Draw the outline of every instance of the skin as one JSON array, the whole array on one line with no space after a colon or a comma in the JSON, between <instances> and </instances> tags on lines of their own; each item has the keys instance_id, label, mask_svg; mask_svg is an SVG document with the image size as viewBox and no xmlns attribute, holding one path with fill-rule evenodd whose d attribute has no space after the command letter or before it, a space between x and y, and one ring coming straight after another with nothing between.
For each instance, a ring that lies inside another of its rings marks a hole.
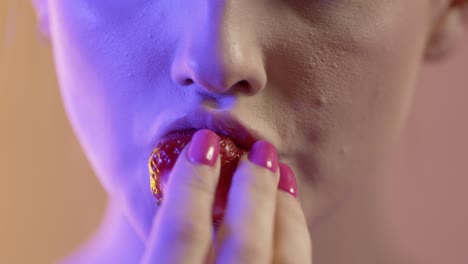
<instances>
[{"instance_id":1,"label":"skin","mask_svg":"<svg viewBox=\"0 0 468 264\"><path fill-rule=\"evenodd\" d=\"M277 210L287 216L285 221L261 206L266 197L252 201L260 213L255 216L246 212L241 218L270 216L273 223L282 223L268 233L246 232L243 241L253 248L262 248L245 242L252 240L268 241L276 234L283 234L281 239L275 238L262 249L252 250L265 258L275 246L282 248L274 258L293 257L286 252L295 251L300 264L310 259L310 238L314 245L314 262L335 263L333 257L321 252L342 210L351 202L363 201L385 158L397 140L406 120L419 70L426 61L444 58L453 49L463 34L467 15L467 1L432 0L266 1L203 1L195 0L173 1L124 0L114 1L84 0L75 1L35 0L35 4L43 30L51 39L64 104L71 123L90 162L109 195L109 207L100 229L91 241L64 262L89 262L136 263L139 259L166 258L160 244L168 237L175 237L173 244L188 246L180 252L206 252L208 246L206 234L210 234L208 224L192 232L204 245L202 250L175 230L170 234L160 235L162 224L171 214L169 209L158 209L149 189L147 166L148 156L155 144L155 134L174 118L202 109L207 112L226 111L256 129L277 148L280 161L289 165L296 174L300 203L283 192L270 190L268 199L276 201ZM177 178L203 173L216 180L216 167L208 168L181 159ZM255 184L266 173L245 159L245 174L254 180L240 191L256 193ZM209 202L194 204L200 193L189 194L183 208L205 207ZM176 218L182 227L190 223L187 219L195 215ZM237 255L241 260L248 251L244 245ZM230 241L236 234L228 234L221 241ZM241 230L256 230L244 223ZM271 187L279 175L269 177ZM307 245L298 251L296 245ZM184 191L175 187L174 193ZM233 261L236 256L224 257Z\"/></svg>"}]
</instances>

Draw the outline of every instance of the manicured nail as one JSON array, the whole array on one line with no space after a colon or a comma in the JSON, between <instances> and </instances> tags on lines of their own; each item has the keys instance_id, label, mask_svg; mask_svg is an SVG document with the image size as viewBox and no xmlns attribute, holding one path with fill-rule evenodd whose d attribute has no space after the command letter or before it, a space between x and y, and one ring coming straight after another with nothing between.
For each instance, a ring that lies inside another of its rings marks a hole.
<instances>
[{"instance_id":1,"label":"manicured nail","mask_svg":"<svg viewBox=\"0 0 468 264\"><path fill-rule=\"evenodd\" d=\"M297 193L296 178L293 171L292 170L289 166L283 163L279 163L280 173L280 179L278 184L278 188L281 190L291 194L292 195L296 198L297 198Z\"/></svg>"},{"instance_id":2,"label":"manicured nail","mask_svg":"<svg viewBox=\"0 0 468 264\"><path fill-rule=\"evenodd\" d=\"M257 165L262 166L270 170L274 173L277 171L278 165L278 154L276 148L270 143L266 141L262 140L257 142L253 145L252 149L249 153L249 160Z\"/></svg>"},{"instance_id":3,"label":"manicured nail","mask_svg":"<svg viewBox=\"0 0 468 264\"><path fill-rule=\"evenodd\" d=\"M208 129L203 129L198 131L193 135L188 152L188 157L192 162L205 165L214 166L216 162L220 149L219 142L219 138L216 133Z\"/></svg>"}]
</instances>

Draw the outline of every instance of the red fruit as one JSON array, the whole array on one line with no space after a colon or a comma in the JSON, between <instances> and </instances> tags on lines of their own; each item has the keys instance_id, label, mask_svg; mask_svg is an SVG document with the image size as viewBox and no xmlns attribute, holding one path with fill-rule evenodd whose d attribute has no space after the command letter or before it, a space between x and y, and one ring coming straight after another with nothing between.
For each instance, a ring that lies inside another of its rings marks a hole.
<instances>
[{"instance_id":1,"label":"red fruit","mask_svg":"<svg viewBox=\"0 0 468 264\"><path fill-rule=\"evenodd\" d=\"M183 148L189 143L193 135L196 131L194 128L189 130L177 131L163 138L155 148L152 153L148 164L151 177L151 189L159 204L162 201L170 172ZM214 225L218 227L223 218L224 212L226 205L228 193L232 178L234 172L241 156L247 152L244 149L237 147L230 137L221 134L217 134L220 140L220 147L221 167L220 176L216 192L212 215Z\"/></svg>"}]
</instances>

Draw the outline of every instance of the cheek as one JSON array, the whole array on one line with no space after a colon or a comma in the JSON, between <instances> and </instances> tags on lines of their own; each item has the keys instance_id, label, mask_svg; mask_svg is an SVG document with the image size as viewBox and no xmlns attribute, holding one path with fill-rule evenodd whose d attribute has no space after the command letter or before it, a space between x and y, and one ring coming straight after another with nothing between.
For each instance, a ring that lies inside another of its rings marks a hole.
<instances>
[{"instance_id":1,"label":"cheek","mask_svg":"<svg viewBox=\"0 0 468 264\"><path fill-rule=\"evenodd\" d=\"M328 34L326 39L320 40L319 48L314 50L315 56L319 60L312 60L313 64L317 65L320 80L328 87L327 95L331 98L330 103L333 113L333 121L339 127L346 129L347 133L354 131L346 136L380 142L377 146L382 145L396 137L403 124L407 112L423 58L427 28L426 18L411 13L406 10L416 10L422 6L415 1L411 7L395 4L374 12L364 18L355 17L347 23L340 23L342 26L333 31L337 34Z\"/></svg>"},{"instance_id":2,"label":"cheek","mask_svg":"<svg viewBox=\"0 0 468 264\"><path fill-rule=\"evenodd\" d=\"M62 96L68 117L76 135L94 170L108 192L131 196L136 194L141 195L141 190L149 190L147 162L151 152L155 120L160 114L162 109L176 109L182 96L169 89L168 79L173 47L174 33L169 33L166 25L171 24L164 15L157 15L163 11L155 5L148 9L136 11L128 10L128 20L115 22L110 15L96 12L103 1L98 1L90 8L91 1L54 1L51 16L53 50ZM132 1L119 1L127 3ZM153 202L152 198L147 200Z\"/></svg>"},{"instance_id":3,"label":"cheek","mask_svg":"<svg viewBox=\"0 0 468 264\"><path fill-rule=\"evenodd\" d=\"M353 190L362 190L362 186L368 186L379 165L397 139L406 119L419 69L423 58L427 28L424 18L417 17L395 6L392 11L392 16L375 13L374 19L354 17L349 22L341 21L331 25L327 31L301 32L296 35L309 37L300 41L286 41L295 52L289 54L280 60L284 65L283 69L294 69L287 80L279 79L282 87L296 87L296 90L287 91L283 98L291 98L288 118L298 132L310 148L305 148L293 143L295 138L291 136L292 150L296 151L294 159L299 162L294 166L302 169L300 184L307 196L306 200L320 200L325 209L346 199ZM310 215L321 211L310 207ZM317 171L313 178L308 178L312 171ZM316 149L312 154L310 149Z\"/></svg>"},{"instance_id":4,"label":"cheek","mask_svg":"<svg viewBox=\"0 0 468 264\"><path fill-rule=\"evenodd\" d=\"M424 18L415 16L406 11L395 8L391 16L382 16L382 20L376 21L367 30L353 34L353 38L360 37L355 41L357 49L346 58L346 66L340 74L344 74L342 87L347 90L348 100L344 99L344 103L349 106L350 111L347 120L352 120L358 132L355 136L359 138L365 138L377 146L393 143L404 123L411 101L412 96L425 50L425 39L427 28ZM360 123L368 125L359 127ZM417 10L412 7L407 10ZM347 121L347 125L354 126Z\"/></svg>"},{"instance_id":5,"label":"cheek","mask_svg":"<svg viewBox=\"0 0 468 264\"><path fill-rule=\"evenodd\" d=\"M118 27L113 26L108 20L104 19L88 8L85 1L54 1L51 15L52 35L54 57L64 103L69 119L78 138L92 165L108 190L118 190L115 185L124 185L135 178L128 177L146 166L148 150L144 149L135 138L135 123L149 123L144 121L146 109L141 109L141 102L142 98L155 99L143 94L143 83L148 81L134 74L148 68L147 63L152 63L143 59L149 57L139 43L148 36L141 30L137 31L131 30L134 26L133 20ZM152 71L157 76L158 67L152 67ZM135 117L135 113L144 113Z\"/></svg>"}]
</instances>

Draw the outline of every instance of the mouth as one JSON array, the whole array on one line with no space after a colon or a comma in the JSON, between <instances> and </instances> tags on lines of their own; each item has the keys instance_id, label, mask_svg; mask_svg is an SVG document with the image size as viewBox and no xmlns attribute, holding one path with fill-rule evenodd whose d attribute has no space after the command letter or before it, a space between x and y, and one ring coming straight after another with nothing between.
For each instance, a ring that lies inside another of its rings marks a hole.
<instances>
[{"instance_id":1,"label":"mouth","mask_svg":"<svg viewBox=\"0 0 468 264\"><path fill-rule=\"evenodd\" d=\"M216 133L220 136L220 144L221 164L219 180L215 196L215 201L212 214L213 224L215 227L219 227L224 215L227 202L227 196L234 172L241 156L252 149L253 144L257 141L261 140L265 140L257 131L243 123L228 112L221 112L191 111L181 118L176 119L159 129L156 138L156 146L150 156L148 163L148 167L150 175L150 185L152 193L156 199L158 206L162 202L166 187L170 177L170 173L182 149L189 141L193 134L193 130L209 129ZM222 146L221 139L226 145ZM235 143L236 147L231 144Z\"/></svg>"},{"instance_id":2,"label":"mouth","mask_svg":"<svg viewBox=\"0 0 468 264\"><path fill-rule=\"evenodd\" d=\"M170 134L177 131L193 129L197 130L202 129L209 129L216 133L230 137L237 146L249 152L256 141L267 140L261 136L259 132L241 121L228 112L220 112L214 113L212 112L194 111L172 122L165 128L159 131L158 135L156 137L157 142L158 142Z\"/></svg>"}]
</instances>

